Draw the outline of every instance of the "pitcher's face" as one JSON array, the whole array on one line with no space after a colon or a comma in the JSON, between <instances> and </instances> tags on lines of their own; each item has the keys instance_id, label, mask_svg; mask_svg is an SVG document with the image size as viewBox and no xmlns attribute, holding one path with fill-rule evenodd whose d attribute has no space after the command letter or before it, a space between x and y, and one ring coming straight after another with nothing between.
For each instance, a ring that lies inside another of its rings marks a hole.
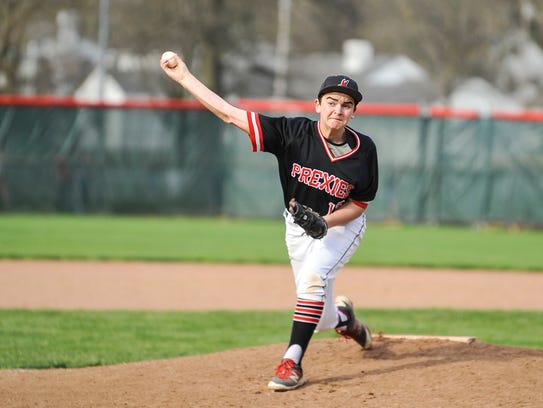
<instances>
[{"instance_id":1,"label":"pitcher's face","mask_svg":"<svg viewBox=\"0 0 543 408\"><path fill-rule=\"evenodd\" d=\"M320 115L320 125L332 131L343 130L353 116L355 109L355 103L352 97L345 94L337 92L323 94L320 101L316 100L315 104L316 108L316 112Z\"/></svg>"}]
</instances>

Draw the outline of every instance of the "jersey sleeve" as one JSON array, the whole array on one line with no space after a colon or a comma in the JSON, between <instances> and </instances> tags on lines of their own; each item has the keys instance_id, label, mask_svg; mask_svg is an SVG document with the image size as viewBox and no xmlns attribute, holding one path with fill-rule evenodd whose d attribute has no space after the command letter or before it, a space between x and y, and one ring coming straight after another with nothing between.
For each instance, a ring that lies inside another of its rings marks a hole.
<instances>
[{"instance_id":1,"label":"jersey sleeve","mask_svg":"<svg viewBox=\"0 0 543 408\"><path fill-rule=\"evenodd\" d=\"M253 152L268 152L277 155L281 155L292 141L303 129L307 124L308 120L304 118L270 117L259 113L247 111L247 115L249 126L249 136L251 143Z\"/></svg>"},{"instance_id":2,"label":"jersey sleeve","mask_svg":"<svg viewBox=\"0 0 543 408\"><path fill-rule=\"evenodd\" d=\"M365 210L368 206L368 202L355 200L356 199L352 199L352 202L359 207Z\"/></svg>"},{"instance_id":3,"label":"jersey sleeve","mask_svg":"<svg viewBox=\"0 0 543 408\"><path fill-rule=\"evenodd\" d=\"M366 173L366 182L362 185L358 186L351 192L350 197L357 204L362 207L374 199L378 189L378 162L376 146L372 140L368 136L365 148Z\"/></svg>"},{"instance_id":4,"label":"jersey sleeve","mask_svg":"<svg viewBox=\"0 0 543 408\"><path fill-rule=\"evenodd\" d=\"M260 115L255 112L247 111L247 116L249 127L249 138L251 142L252 147L252 151L255 152L264 151L264 143L263 139L261 126L260 121Z\"/></svg>"},{"instance_id":5,"label":"jersey sleeve","mask_svg":"<svg viewBox=\"0 0 543 408\"><path fill-rule=\"evenodd\" d=\"M253 152L267 152L276 153L280 151L281 147L285 145L285 138L289 133L286 129L287 120L283 117L279 117L275 118L266 116L259 113L247 111L249 127L249 136L251 143Z\"/></svg>"}]
</instances>

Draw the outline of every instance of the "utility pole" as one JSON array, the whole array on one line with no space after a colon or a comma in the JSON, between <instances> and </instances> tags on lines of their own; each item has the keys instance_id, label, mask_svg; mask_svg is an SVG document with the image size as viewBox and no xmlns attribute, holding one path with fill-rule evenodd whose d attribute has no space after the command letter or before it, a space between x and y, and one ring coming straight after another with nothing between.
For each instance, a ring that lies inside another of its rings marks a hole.
<instances>
[{"instance_id":1,"label":"utility pole","mask_svg":"<svg viewBox=\"0 0 543 408\"><path fill-rule=\"evenodd\" d=\"M276 45L275 66L275 74L273 86L273 97L282 98L286 97L287 92L288 57L290 46L290 22L291 16L292 0L278 0L278 21Z\"/></svg>"},{"instance_id":2,"label":"utility pole","mask_svg":"<svg viewBox=\"0 0 543 408\"><path fill-rule=\"evenodd\" d=\"M106 135L106 125L105 121L106 109L96 109L94 111L98 135L98 143L96 155L97 168L100 187L97 193L98 208L102 211L107 210L108 204L108 200L105 165ZM100 0L99 7L99 30L98 34L99 48L99 56L97 68L98 70L98 101L101 105L104 101L105 91L105 73L106 75L105 59L108 47L109 35L109 0Z\"/></svg>"},{"instance_id":3,"label":"utility pole","mask_svg":"<svg viewBox=\"0 0 543 408\"><path fill-rule=\"evenodd\" d=\"M98 94L99 102L103 102L104 97L105 79L106 68L105 67L105 58L108 47L109 37L109 0L100 0L99 7L99 28L98 37L99 47L98 72L99 76L98 89Z\"/></svg>"}]
</instances>

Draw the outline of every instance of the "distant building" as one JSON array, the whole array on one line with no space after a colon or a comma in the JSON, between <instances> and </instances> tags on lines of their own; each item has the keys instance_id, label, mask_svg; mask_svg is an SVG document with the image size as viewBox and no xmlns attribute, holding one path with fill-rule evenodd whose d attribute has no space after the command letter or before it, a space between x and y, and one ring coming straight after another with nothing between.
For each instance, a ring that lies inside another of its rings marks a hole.
<instances>
[{"instance_id":1,"label":"distant building","mask_svg":"<svg viewBox=\"0 0 543 408\"><path fill-rule=\"evenodd\" d=\"M342 53L315 53L307 55L293 56L289 57L287 97L294 99L314 99L322 81L327 75L344 73L350 76L358 82L364 96L364 101L372 103L415 103L430 104L440 97L438 87L433 83L424 69L406 56L402 55L389 56L381 55L375 56L371 43L365 40L346 40ZM249 97L269 97L272 93L273 74L273 49L264 46L251 62L243 64L236 63L239 59L230 56L224 61L228 68L224 75L228 93Z\"/></svg>"},{"instance_id":2,"label":"distant building","mask_svg":"<svg viewBox=\"0 0 543 408\"><path fill-rule=\"evenodd\" d=\"M498 110L523 110L523 105L514 98L503 93L496 88L491 84L483 79L479 78L472 78L465 81L453 90L448 99L448 106L455 108L472 109L484 112Z\"/></svg>"},{"instance_id":3,"label":"distant building","mask_svg":"<svg viewBox=\"0 0 543 408\"><path fill-rule=\"evenodd\" d=\"M74 95L76 99L87 102L99 102L100 100L111 103L123 103L127 98L126 93L116 80L109 73L104 73L102 79L99 69L95 68L79 87L75 90ZM100 86L103 86L103 94L100 96Z\"/></svg>"}]
</instances>

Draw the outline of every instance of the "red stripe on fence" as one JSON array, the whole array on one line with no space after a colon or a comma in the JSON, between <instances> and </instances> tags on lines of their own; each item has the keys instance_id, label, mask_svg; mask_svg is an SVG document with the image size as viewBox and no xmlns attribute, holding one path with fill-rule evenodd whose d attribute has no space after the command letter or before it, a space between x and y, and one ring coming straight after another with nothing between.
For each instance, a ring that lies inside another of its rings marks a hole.
<instances>
[{"instance_id":1,"label":"red stripe on fence","mask_svg":"<svg viewBox=\"0 0 543 408\"><path fill-rule=\"evenodd\" d=\"M169 98L129 99L121 103L84 101L71 97L65 97L46 95L27 96L23 95L0 95L0 106L43 107L99 108L112 109L161 109L184 110L205 110L204 106L196 100L191 98ZM414 104L381 104L361 103L357 109L356 115L363 116L406 116L410 117L425 116L433 118L474 120L482 116L481 112L471 109L460 109L436 106L430 107L424 107ZM315 106L313 101L269 99L233 99L229 101L243 109L259 112L306 113L315 114ZM488 112L491 119L514 121L543 122L543 110L527 110L523 111L498 111Z\"/></svg>"},{"instance_id":2,"label":"red stripe on fence","mask_svg":"<svg viewBox=\"0 0 543 408\"><path fill-rule=\"evenodd\" d=\"M84 101L71 97L64 97L44 95L31 96L15 95L0 95L0 106L44 107L61 107L84 108L88 107L95 108L105 108L109 109L113 108L128 109L163 109L186 110L204 110L205 108L201 103L194 99L185 98L181 99L130 99L120 103Z\"/></svg>"},{"instance_id":3,"label":"red stripe on fence","mask_svg":"<svg viewBox=\"0 0 543 408\"><path fill-rule=\"evenodd\" d=\"M290 112L311 113L315 113L315 107L314 102L310 101L291 100L271 99L240 99L236 100L230 100L230 102L241 108L252 111L261 112Z\"/></svg>"},{"instance_id":4,"label":"red stripe on fence","mask_svg":"<svg viewBox=\"0 0 543 408\"><path fill-rule=\"evenodd\" d=\"M429 107L428 112L429 116L433 118L446 118L469 119L475 119L479 118L480 114L478 111L469 109L456 109L445 107Z\"/></svg>"},{"instance_id":5,"label":"red stripe on fence","mask_svg":"<svg viewBox=\"0 0 543 408\"><path fill-rule=\"evenodd\" d=\"M383 116L417 116L421 115L422 110L420 106L413 104L362 104L358 106L355 114Z\"/></svg>"},{"instance_id":6,"label":"red stripe on fence","mask_svg":"<svg viewBox=\"0 0 543 408\"><path fill-rule=\"evenodd\" d=\"M525 111L513 112L497 111L492 114L493 119L501 120L520 121L528 121L539 122L543 121L543 111L537 111Z\"/></svg>"}]
</instances>

